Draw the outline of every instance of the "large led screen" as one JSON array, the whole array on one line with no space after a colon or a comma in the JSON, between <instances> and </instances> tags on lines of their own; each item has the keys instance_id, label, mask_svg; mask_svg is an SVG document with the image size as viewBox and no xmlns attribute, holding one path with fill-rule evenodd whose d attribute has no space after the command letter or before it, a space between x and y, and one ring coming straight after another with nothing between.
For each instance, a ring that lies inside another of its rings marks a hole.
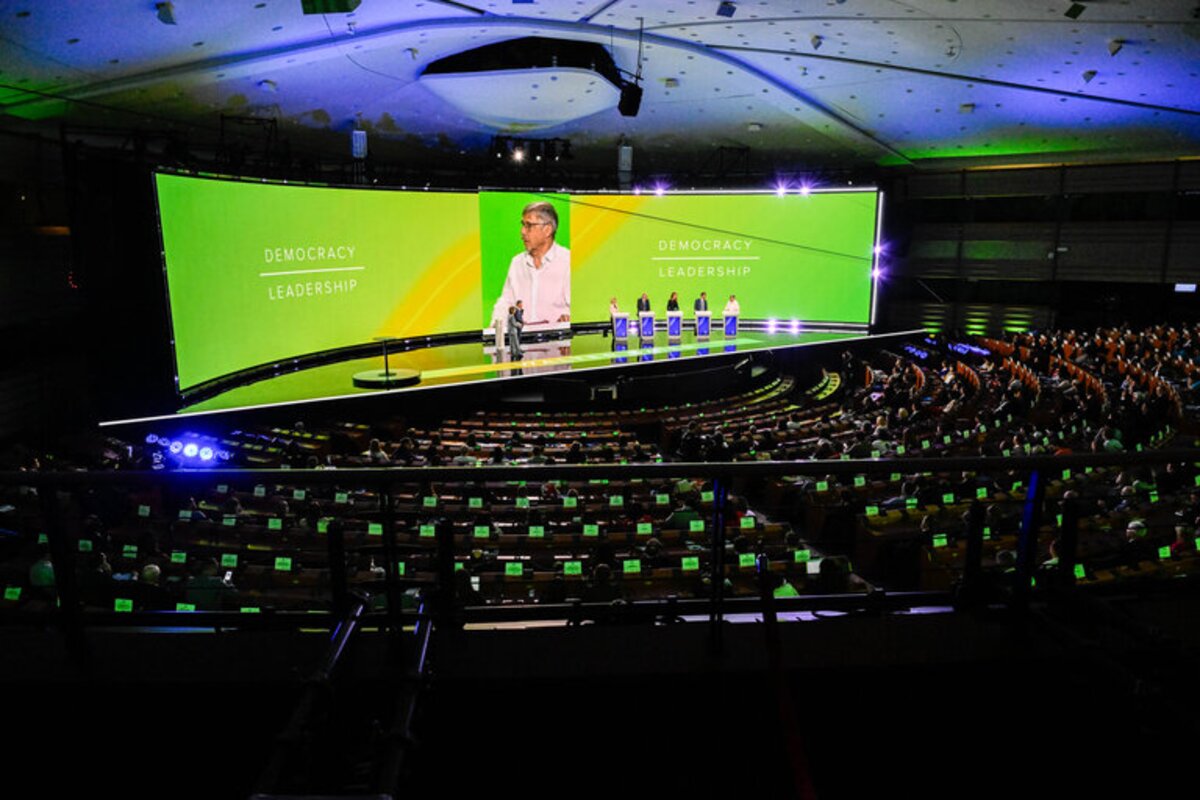
<instances>
[{"instance_id":1,"label":"large led screen","mask_svg":"<svg viewBox=\"0 0 1200 800\"><path fill-rule=\"evenodd\" d=\"M688 315L703 291L715 316L735 294L743 318L866 325L870 317L878 192L850 192L630 195L495 192L453 193L315 187L161 174L156 179L179 390L243 369L388 337L404 338L486 330L519 298L525 303L526 330L608 320L611 299L633 314L643 292L656 312L664 312L671 292ZM554 211L524 222L522 211L532 202L547 202ZM536 264L526 250L540 241L553 247Z\"/></svg>"},{"instance_id":2,"label":"large led screen","mask_svg":"<svg viewBox=\"0 0 1200 800\"><path fill-rule=\"evenodd\" d=\"M869 323L878 193L861 192L797 194L726 194L608 195L577 196L572 199L572 287L578 318L601 319L607 316L610 299L616 297L621 310L636 312L636 301L645 293L653 311L662 314L673 291L681 310L688 314L703 291L709 310L718 315L734 295L744 318L833 323Z\"/></svg>"},{"instance_id":3,"label":"large led screen","mask_svg":"<svg viewBox=\"0 0 1200 800\"><path fill-rule=\"evenodd\" d=\"M225 374L290 357L368 342L379 336L407 337L477 329L480 303L479 228L475 193L401 192L290 186L196 178L161 174L156 179L179 388L184 389Z\"/></svg>"}]
</instances>

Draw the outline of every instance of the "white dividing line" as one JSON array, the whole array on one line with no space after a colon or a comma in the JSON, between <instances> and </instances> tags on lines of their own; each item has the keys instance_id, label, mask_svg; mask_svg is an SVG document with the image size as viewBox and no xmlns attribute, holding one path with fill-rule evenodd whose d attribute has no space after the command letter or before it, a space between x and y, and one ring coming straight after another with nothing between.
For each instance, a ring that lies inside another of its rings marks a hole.
<instances>
[{"instance_id":1,"label":"white dividing line","mask_svg":"<svg viewBox=\"0 0 1200 800\"><path fill-rule=\"evenodd\" d=\"M730 261L739 261L760 260L760 257L754 256L680 256L676 257L651 257L651 261L702 261L707 260Z\"/></svg>"},{"instance_id":2,"label":"white dividing line","mask_svg":"<svg viewBox=\"0 0 1200 800\"><path fill-rule=\"evenodd\" d=\"M259 277L270 277L296 275L356 271L360 271L365 270L365 266L356 266L352 267L326 268L303 270L268 272L259 273Z\"/></svg>"}]
</instances>

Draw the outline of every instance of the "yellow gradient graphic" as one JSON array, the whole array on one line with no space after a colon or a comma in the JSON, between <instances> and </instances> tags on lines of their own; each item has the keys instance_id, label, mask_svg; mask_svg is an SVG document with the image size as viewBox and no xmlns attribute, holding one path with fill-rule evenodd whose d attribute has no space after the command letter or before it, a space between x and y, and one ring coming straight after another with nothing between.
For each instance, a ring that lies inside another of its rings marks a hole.
<instances>
[{"instance_id":1,"label":"yellow gradient graphic","mask_svg":"<svg viewBox=\"0 0 1200 800\"><path fill-rule=\"evenodd\" d=\"M477 233L460 238L423 272L412 287L409 295L401 299L376 335L403 337L422 335L438 330L449 320L454 318L464 304L478 306L480 299L479 272L480 268L479 237Z\"/></svg>"}]
</instances>

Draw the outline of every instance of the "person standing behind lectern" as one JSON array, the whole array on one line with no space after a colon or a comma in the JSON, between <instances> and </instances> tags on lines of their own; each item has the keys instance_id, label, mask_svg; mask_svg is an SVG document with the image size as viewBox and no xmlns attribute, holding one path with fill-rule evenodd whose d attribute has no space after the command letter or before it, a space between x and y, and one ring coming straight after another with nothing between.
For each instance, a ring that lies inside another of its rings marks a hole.
<instances>
[{"instance_id":1,"label":"person standing behind lectern","mask_svg":"<svg viewBox=\"0 0 1200 800\"><path fill-rule=\"evenodd\" d=\"M521 303L519 300L516 306L510 306L508 310L507 329L508 341L511 359L515 360L520 358L523 353L520 343L520 334L523 327L523 313L519 307Z\"/></svg>"},{"instance_id":2,"label":"person standing behind lectern","mask_svg":"<svg viewBox=\"0 0 1200 800\"><path fill-rule=\"evenodd\" d=\"M637 309L639 313L652 311L651 304L647 294L644 292L638 300L637 303Z\"/></svg>"},{"instance_id":3,"label":"person standing behind lectern","mask_svg":"<svg viewBox=\"0 0 1200 800\"><path fill-rule=\"evenodd\" d=\"M666 312L679 311L678 292L672 292L668 300L666 308Z\"/></svg>"},{"instance_id":4,"label":"person standing behind lectern","mask_svg":"<svg viewBox=\"0 0 1200 800\"><path fill-rule=\"evenodd\" d=\"M694 311L707 311L708 309L707 297L706 292L701 292L699 297L694 302Z\"/></svg>"}]
</instances>

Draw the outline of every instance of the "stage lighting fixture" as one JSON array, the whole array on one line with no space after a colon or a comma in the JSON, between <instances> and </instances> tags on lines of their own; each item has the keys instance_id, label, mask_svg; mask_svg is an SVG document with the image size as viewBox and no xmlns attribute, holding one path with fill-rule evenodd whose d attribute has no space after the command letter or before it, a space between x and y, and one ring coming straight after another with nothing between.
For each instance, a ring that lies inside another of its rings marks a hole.
<instances>
[{"instance_id":1,"label":"stage lighting fixture","mask_svg":"<svg viewBox=\"0 0 1200 800\"><path fill-rule=\"evenodd\" d=\"M1071 19L1078 19L1086 10L1086 5L1073 2L1063 15Z\"/></svg>"},{"instance_id":2,"label":"stage lighting fixture","mask_svg":"<svg viewBox=\"0 0 1200 800\"><path fill-rule=\"evenodd\" d=\"M512 153L512 160L519 163L523 162L525 154L523 149L519 148L514 149Z\"/></svg>"},{"instance_id":3,"label":"stage lighting fixture","mask_svg":"<svg viewBox=\"0 0 1200 800\"><path fill-rule=\"evenodd\" d=\"M873 253L876 255L880 255L883 251L883 247L880 245L876 245L873 249Z\"/></svg>"},{"instance_id":4,"label":"stage lighting fixture","mask_svg":"<svg viewBox=\"0 0 1200 800\"><path fill-rule=\"evenodd\" d=\"M883 273L882 270L878 268L874 268L871 273L873 279L880 279Z\"/></svg>"},{"instance_id":5,"label":"stage lighting fixture","mask_svg":"<svg viewBox=\"0 0 1200 800\"><path fill-rule=\"evenodd\" d=\"M182 451L184 446L182 441L177 440L173 440L170 444L168 449L170 453L178 455Z\"/></svg>"},{"instance_id":6,"label":"stage lighting fixture","mask_svg":"<svg viewBox=\"0 0 1200 800\"><path fill-rule=\"evenodd\" d=\"M157 17L162 24L172 25L176 25L177 23L174 13L174 5L170 2L157 2L155 8Z\"/></svg>"},{"instance_id":7,"label":"stage lighting fixture","mask_svg":"<svg viewBox=\"0 0 1200 800\"><path fill-rule=\"evenodd\" d=\"M199 451L199 447L193 442L188 442L183 448L183 455L188 458L192 458L196 457Z\"/></svg>"},{"instance_id":8,"label":"stage lighting fixture","mask_svg":"<svg viewBox=\"0 0 1200 800\"><path fill-rule=\"evenodd\" d=\"M796 319L791 319L790 329L791 333L795 334L799 333L800 329L800 322Z\"/></svg>"},{"instance_id":9,"label":"stage lighting fixture","mask_svg":"<svg viewBox=\"0 0 1200 800\"><path fill-rule=\"evenodd\" d=\"M356 128L351 131L351 153L353 158L358 159L366 159L368 152L368 146L367 131Z\"/></svg>"},{"instance_id":10,"label":"stage lighting fixture","mask_svg":"<svg viewBox=\"0 0 1200 800\"><path fill-rule=\"evenodd\" d=\"M654 192L656 196L661 196L665 195L666 191L666 186L662 184L657 184L654 188Z\"/></svg>"},{"instance_id":11,"label":"stage lighting fixture","mask_svg":"<svg viewBox=\"0 0 1200 800\"><path fill-rule=\"evenodd\" d=\"M199 449L199 457L201 461L211 461L214 457L214 452L212 448L207 446Z\"/></svg>"},{"instance_id":12,"label":"stage lighting fixture","mask_svg":"<svg viewBox=\"0 0 1200 800\"><path fill-rule=\"evenodd\" d=\"M145 443L151 445L158 444L158 438L156 434L150 433L145 438Z\"/></svg>"},{"instance_id":13,"label":"stage lighting fixture","mask_svg":"<svg viewBox=\"0 0 1200 800\"><path fill-rule=\"evenodd\" d=\"M630 117L636 117L639 113L643 90L641 86L631 82L625 81L620 88L620 98L618 104L619 113L623 116Z\"/></svg>"},{"instance_id":14,"label":"stage lighting fixture","mask_svg":"<svg viewBox=\"0 0 1200 800\"><path fill-rule=\"evenodd\" d=\"M777 196L782 197L786 195L788 188L785 183L778 183L775 188L775 192Z\"/></svg>"},{"instance_id":15,"label":"stage lighting fixture","mask_svg":"<svg viewBox=\"0 0 1200 800\"><path fill-rule=\"evenodd\" d=\"M806 184L801 186L800 191L801 196L807 196L811 193L811 188Z\"/></svg>"},{"instance_id":16,"label":"stage lighting fixture","mask_svg":"<svg viewBox=\"0 0 1200 800\"><path fill-rule=\"evenodd\" d=\"M729 18L732 18L736 12L736 3L731 0L721 0L716 11L717 16Z\"/></svg>"},{"instance_id":17,"label":"stage lighting fixture","mask_svg":"<svg viewBox=\"0 0 1200 800\"><path fill-rule=\"evenodd\" d=\"M768 333L775 333L777 328L777 320L773 318L768 320L768 328L767 326Z\"/></svg>"}]
</instances>

